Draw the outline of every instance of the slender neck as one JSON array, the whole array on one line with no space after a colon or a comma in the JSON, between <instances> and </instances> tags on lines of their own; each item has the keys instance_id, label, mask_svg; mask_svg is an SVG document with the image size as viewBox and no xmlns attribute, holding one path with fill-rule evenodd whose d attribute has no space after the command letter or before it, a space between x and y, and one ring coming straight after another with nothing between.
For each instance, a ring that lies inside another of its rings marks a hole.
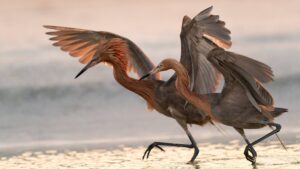
<instances>
[{"instance_id":1,"label":"slender neck","mask_svg":"<svg viewBox=\"0 0 300 169\"><path fill-rule=\"evenodd\" d=\"M200 95L198 95L190 90L189 86L190 86L189 76L187 71L186 70L180 63L175 63L177 64L172 64L172 70L173 68L176 73L177 77L175 84L177 89L182 96L189 102L197 108L201 110L206 114L211 117L212 117L210 105L207 97Z\"/></svg>"},{"instance_id":2,"label":"slender neck","mask_svg":"<svg viewBox=\"0 0 300 169\"><path fill-rule=\"evenodd\" d=\"M155 108L157 107L154 100L154 83L148 80L137 80L132 78L128 76L127 72L119 63L115 62L111 62L112 65L114 69L113 70L114 76L117 82L123 86L127 89L137 94L146 100L148 104L148 108L150 109Z\"/></svg>"}]
</instances>

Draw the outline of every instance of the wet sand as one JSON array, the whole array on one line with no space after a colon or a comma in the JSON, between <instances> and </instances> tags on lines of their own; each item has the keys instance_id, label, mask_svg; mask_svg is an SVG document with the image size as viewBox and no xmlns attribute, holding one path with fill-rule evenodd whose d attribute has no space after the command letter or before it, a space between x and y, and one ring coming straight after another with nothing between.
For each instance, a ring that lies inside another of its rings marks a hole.
<instances>
[{"instance_id":1,"label":"wet sand","mask_svg":"<svg viewBox=\"0 0 300 169\"><path fill-rule=\"evenodd\" d=\"M134 148L126 147L122 147L111 150L102 149L94 150L90 150L82 152L71 151L59 152L55 150L50 150L42 152L27 152L20 155L9 157L2 157L0 161L0 168L12 168L49 169L63 169L76 168L85 169L108 168L168 168L172 169L179 168L200 168L204 169L211 168L237 169L254 168L249 162L245 160L243 155L244 145L239 143L239 141L233 141L228 144L211 144L209 143L199 144L200 150L200 154L193 165L187 163L193 152L194 151L181 148L165 148L165 153L155 148L148 160L142 160L141 157L146 147L138 147ZM257 168L261 169L266 168L271 169L280 168L291 169L300 168L300 144L289 144L286 151L276 142L269 142L255 146L255 148L258 153L257 163Z\"/></svg>"}]
</instances>

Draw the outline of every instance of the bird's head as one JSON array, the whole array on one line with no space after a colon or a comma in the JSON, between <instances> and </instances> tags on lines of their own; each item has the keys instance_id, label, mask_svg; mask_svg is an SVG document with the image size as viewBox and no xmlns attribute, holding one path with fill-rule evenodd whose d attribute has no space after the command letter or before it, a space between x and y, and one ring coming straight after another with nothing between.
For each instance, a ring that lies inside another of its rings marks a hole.
<instances>
[{"instance_id":1,"label":"bird's head","mask_svg":"<svg viewBox=\"0 0 300 169\"><path fill-rule=\"evenodd\" d=\"M77 74L75 78L79 77L82 74L87 70L96 65L102 62L110 64L112 64L116 62L120 63L119 65L123 66L126 68L128 63L127 62L126 56L128 52L128 48L127 43L123 40L118 38L114 38L100 45L90 62L88 62L84 68Z\"/></svg>"},{"instance_id":2,"label":"bird's head","mask_svg":"<svg viewBox=\"0 0 300 169\"><path fill-rule=\"evenodd\" d=\"M148 73L141 77L140 80L144 79L149 76L156 73L164 71L166 71L173 68L174 65L178 63L179 62L174 59L164 59L164 60L160 62L157 66Z\"/></svg>"}]
</instances>

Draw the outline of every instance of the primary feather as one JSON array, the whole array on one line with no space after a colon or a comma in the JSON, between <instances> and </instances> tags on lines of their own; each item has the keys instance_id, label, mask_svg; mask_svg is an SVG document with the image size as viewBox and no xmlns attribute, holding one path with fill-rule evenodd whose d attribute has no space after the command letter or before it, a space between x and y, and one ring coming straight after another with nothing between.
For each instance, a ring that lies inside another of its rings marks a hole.
<instances>
[{"instance_id":1,"label":"primary feather","mask_svg":"<svg viewBox=\"0 0 300 169\"><path fill-rule=\"evenodd\" d=\"M225 22L219 20L219 16L211 14L212 8L213 7L209 7L201 12L192 19L187 16L184 17L182 27L181 36L180 34L181 42L181 57L180 61L188 71L190 78L190 89L195 92L199 94L204 94L211 93L215 91L219 83L220 79L220 74L211 64L207 59L207 54L213 49L217 47L229 48L231 45L230 35L230 31L225 27ZM171 80L175 79L176 75L172 76Z\"/></svg>"},{"instance_id":2,"label":"primary feather","mask_svg":"<svg viewBox=\"0 0 300 169\"><path fill-rule=\"evenodd\" d=\"M54 30L46 33L47 34L53 36L49 40L55 41L54 46L58 46L64 51L68 52L71 56L76 57L80 57L80 63L85 64L89 62L97 53L101 48L103 44L109 41L114 38L119 38L126 42L128 46L129 50L127 55L129 64L128 65L128 71L131 67L140 77L147 73L154 68L153 64L137 45L130 40L121 36L109 32L101 31L96 31L65 27L57 26L49 26L43 27ZM150 77L154 79L159 79L159 74L157 74Z\"/></svg>"}]
</instances>

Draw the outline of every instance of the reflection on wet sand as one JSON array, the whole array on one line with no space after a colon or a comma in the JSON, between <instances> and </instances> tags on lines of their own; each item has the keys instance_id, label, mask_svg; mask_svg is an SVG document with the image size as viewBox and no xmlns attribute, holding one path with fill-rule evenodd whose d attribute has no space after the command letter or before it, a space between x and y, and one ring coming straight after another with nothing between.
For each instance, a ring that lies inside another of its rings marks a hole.
<instances>
[{"instance_id":1,"label":"reflection on wet sand","mask_svg":"<svg viewBox=\"0 0 300 169\"><path fill-rule=\"evenodd\" d=\"M98 150L91 150L83 152L69 151L61 153L54 150L42 152L28 152L21 155L10 157L2 157L0 161L0 168L24 168L37 169L41 168L46 169L62 169L77 168L84 169L107 168L142 168L146 169L151 168L168 168L173 169L181 168L185 169L212 168L222 168L226 169L239 168L253 168L249 162L245 160L243 154L244 146L237 141L234 141L229 144L200 144L200 155L192 165L186 162L191 155L192 151L179 148L166 148L166 152L162 152L157 149L153 151L148 160L142 160L141 157L145 148L145 147L132 148L124 147L112 150L106 150L102 149ZM278 168L293 169L299 167L300 163L300 144L293 144L287 145L288 150L286 151L275 142L271 142L255 146L258 153L257 168L261 169L265 168L272 169Z\"/></svg>"}]
</instances>

